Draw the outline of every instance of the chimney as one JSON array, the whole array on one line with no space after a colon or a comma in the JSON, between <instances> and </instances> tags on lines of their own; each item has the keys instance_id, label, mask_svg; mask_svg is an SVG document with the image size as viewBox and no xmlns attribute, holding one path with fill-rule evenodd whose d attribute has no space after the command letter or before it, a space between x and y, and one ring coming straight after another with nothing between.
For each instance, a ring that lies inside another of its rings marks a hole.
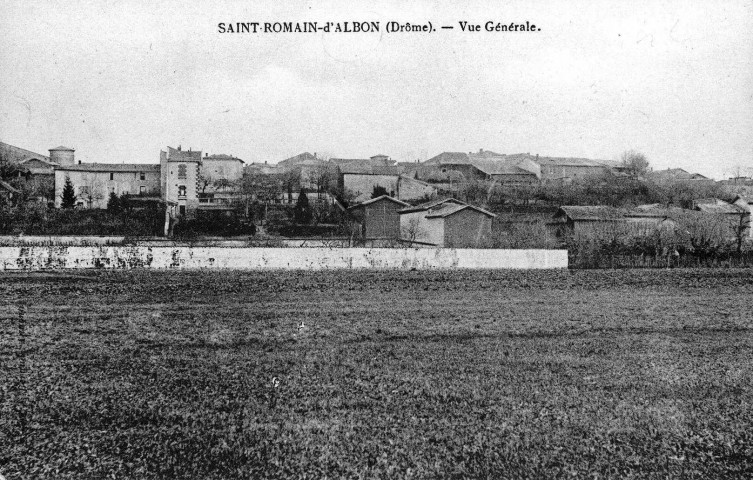
<instances>
[{"instance_id":1,"label":"chimney","mask_svg":"<svg viewBox=\"0 0 753 480\"><path fill-rule=\"evenodd\" d=\"M205 153L205 158L208 157L208 152Z\"/></svg>"},{"instance_id":2,"label":"chimney","mask_svg":"<svg viewBox=\"0 0 753 480\"><path fill-rule=\"evenodd\" d=\"M78 161L79 166L82 162L81 160L78 160Z\"/></svg>"},{"instance_id":3,"label":"chimney","mask_svg":"<svg viewBox=\"0 0 753 480\"><path fill-rule=\"evenodd\" d=\"M483 154L484 150L480 148L479 150L479 154Z\"/></svg>"},{"instance_id":4,"label":"chimney","mask_svg":"<svg viewBox=\"0 0 753 480\"><path fill-rule=\"evenodd\" d=\"M177 149L179 151L181 151L181 147L182 148L180 144Z\"/></svg>"}]
</instances>

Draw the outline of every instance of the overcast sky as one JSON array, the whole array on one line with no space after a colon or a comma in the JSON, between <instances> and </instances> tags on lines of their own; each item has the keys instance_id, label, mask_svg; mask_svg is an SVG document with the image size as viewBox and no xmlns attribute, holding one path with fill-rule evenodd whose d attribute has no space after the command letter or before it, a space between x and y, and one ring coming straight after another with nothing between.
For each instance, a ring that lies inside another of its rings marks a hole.
<instances>
[{"instance_id":1,"label":"overcast sky","mask_svg":"<svg viewBox=\"0 0 753 480\"><path fill-rule=\"evenodd\" d=\"M338 157L364 158L381 152L401 161L423 160L444 151L475 151L481 148L500 152L615 159L628 148L644 152L654 168L679 167L720 178L739 166L753 169L753 1L679 1L475 2L451 8L438 2L391 3L305 2L280 7L276 2L197 2L147 1L38 2L3 0L0 13L0 140L41 153L60 144L76 148L76 158L88 162L156 162L167 145L235 155L247 161L276 162L304 151ZM218 22L380 21L382 34L219 34ZM486 21L536 23L540 33L461 33L457 23L463 20L484 25ZM436 33L385 33L385 23L391 21L434 24ZM439 30L439 25L454 25L454 30Z\"/></svg>"}]
</instances>

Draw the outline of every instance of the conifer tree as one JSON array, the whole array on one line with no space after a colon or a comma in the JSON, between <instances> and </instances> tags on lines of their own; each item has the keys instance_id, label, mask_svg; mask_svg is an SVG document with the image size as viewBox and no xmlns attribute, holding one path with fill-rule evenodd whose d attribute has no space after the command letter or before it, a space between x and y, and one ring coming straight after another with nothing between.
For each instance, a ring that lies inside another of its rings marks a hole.
<instances>
[{"instance_id":1,"label":"conifer tree","mask_svg":"<svg viewBox=\"0 0 753 480\"><path fill-rule=\"evenodd\" d=\"M66 178L61 198L62 200L61 207L66 209L73 208L76 204L77 196L76 198L74 187L69 177L66 176Z\"/></svg>"}]
</instances>

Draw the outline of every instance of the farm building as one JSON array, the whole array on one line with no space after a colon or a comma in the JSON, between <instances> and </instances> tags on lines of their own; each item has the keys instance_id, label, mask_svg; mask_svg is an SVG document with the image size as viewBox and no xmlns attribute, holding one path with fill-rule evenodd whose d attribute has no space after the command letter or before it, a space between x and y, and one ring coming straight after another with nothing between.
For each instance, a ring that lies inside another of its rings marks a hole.
<instances>
[{"instance_id":1,"label":"farm building","mask_svg":"<svg viewBox=\"0 0 753 480\"><path fill-rule=\"evenodd\" d=\"M709 214L716 215L723 219L733 232L739 228L750 229L750 211L738 203L729 203L717 198L709 198L707 199L699 199L694 202L694 209Z\"/></svg>"},{"instance_id":2,"label":"farm building","mask_svg":"<svg viewBox=\"0 0 753 480\"><path fill-rule=\"evenodd\" d=\"M408 243L451 248L472 248L487 245L491 240L492 219L497 216L478 207L451 198L430 202L400 210L400 239Z\"/></svg>"},{"instance_id":3,"label":"farm building","mask_svg":"<svg viewBox=\"0 0 753 480\"><path fill-rule=\"evenodd\" d=\"M409 204L386 195L383 195L379 197L371 199L349 208L348 211L361 226L361 233L364 239L389 238L395 239L399 238L400 228L400 219L399 210L409 206Z\"/></svg>"},{"instance_id":4,"label":"farm building","mask_svg":"<svg viewBox=\"0 0 753 480\"><path fill-rule=\"evenodd\" d=\"M554 222L550 226L554 229L556 234L560 236L565 233L584 233L624 222L625 211L617 208L605 206L563 206L558 209L553 218Z\"/></svg>"}]
</instances>

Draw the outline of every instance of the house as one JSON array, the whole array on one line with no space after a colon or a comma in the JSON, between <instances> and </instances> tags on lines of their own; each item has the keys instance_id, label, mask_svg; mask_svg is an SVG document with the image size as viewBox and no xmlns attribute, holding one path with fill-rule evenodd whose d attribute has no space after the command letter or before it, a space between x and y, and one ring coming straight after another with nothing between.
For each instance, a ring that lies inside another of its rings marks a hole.
<instances>
[{"instance_id":1,"label":"house","mask_svg":"<svg viewBox=\"0 0 753 480\"><path fill-rule=\"evenodd\" d=\"M607 206L561 206L555 214L553 218L554 222L549 225L559 237L567 232L575 234L591 232L595 229L608 228L619 223L623 223L626 212L625 210Z\"/></svg>"},{"instance_id":2,"label":"house","mask_svg":"<svg viewBox=\"0 0 753 480\"><path fill-rule=\"evenodd\" d=\"M532 168L527 169L517 164L516 160L501 158L502 159L471 158L471 164L481 172L486 175L486 178L492 180L501 185L531 185L538 184L540 175L536 173L536 167L534 163Z\"/></svg>"},{"instance_id":3,"label":"house","mask_svg":"<svg viewBox=\"0 0 753 480\"><path fill-rule=\"evenodd\" d=\"M483 209L452 198L429 202L400 210L400 240L413 244L453 248L474 248L488 245L491 240L492 219L497 216Z\"/></svg>"},{"instance_id":4,"label":"house","mask_svg":"<svg viewBox=\"0 0 753 480\"><path fill-rule=\"evenodd\" d=\"M305 152L281 161L277 165L279 173L290 172L297 172L299 180L300 187L309 190L317 191L326 190L330 183L336 182L337 177L336 166L318 157L316 153Z\"/></svg>"},{"instance_id":5,"label":"house","mask_svg":"<svg viewBox=\"0 0 753 480\"><path fill-rule=\"evenodd\" d=\"M266 160L264 163L257 162L251 163L245 166L244 171L246 174L255 175L270 175L278 173L280 171L277 165L268 164Z\"/></svg>"},{"instance_id":6,"label":"house","mask_svg":"<svg viewBox=\"0 0 753 480\"><path fill-rule=\"evenodd\" d=\"M540 166L541 172L541 180L545 183L569 180L579 179L611 172L612 170L611 166L602 161L583 158L551 157L546 157L537 155L533 156L526 154L527 159Z\"/></svg>"},{"instance_id":7,"label":"house","mask_svg":"<svg viewBox=\"0 0 753 480\"><path fill-rule=\"evenodd\" d=\"M399 210L409 207L408 203L402 201L386 195L381 196L365 201L349 208L348 212L352 215L356 222L360 224L362 237L366 239L390 238L395 239L399 238L400 232L400 219Z\"/></svg>"},{"instance_id":8,"label":"house","mask_svg":"<svg viewBox=\"0 0 753 480\"><path fill-rule=\"evenodd\" d=\"M180 146L176 149L168 146L167 151L160 151L160 175L161 197L167 203L177 205L177 214L184 215L190 210L195 210L199 204L199 187L201 160L202 151L183 151Z\"/></svg>"},{"instance_id":9,"label":"house","mask_svg":"<svg viewBox=\"0 0 753 480\"><path fill-rule=\"evenodd\" d=\"M110 193L114 193L119 196L125 194L137 196L160 196L160 165L152 164L119 164L97 163L80 163L73 165L62 165L55 168L55 205L58 209L61 205L64 186L67 178L72 183L77 199L77 206L84 208L95 208L106 209Z\"/></svg>"},{"instance_id":10,"label":"house","mask_svg":"<svg viewBox=\"0 0 753 480\"><path fill-rule=\"evenodd\" d=\"M242 178L244 161L231 155L221 154L210 155L206 153L201 162L201 174L203 178L215 180L225 180L231 182L236 182Z\"/></svg>"},{"instance_id":11,"label":"house","mask_svg":"<svg viewBox=\"0 0 753 480\"><path fill-rule=\"evenodd\" d=\"M341 187L356 194L355 201L361 202L370 198L376 186L385 188L390 196L397 196L399 175L398 167L360 162L353 162L339 166Z\"/></svg>"}]
</instances>

